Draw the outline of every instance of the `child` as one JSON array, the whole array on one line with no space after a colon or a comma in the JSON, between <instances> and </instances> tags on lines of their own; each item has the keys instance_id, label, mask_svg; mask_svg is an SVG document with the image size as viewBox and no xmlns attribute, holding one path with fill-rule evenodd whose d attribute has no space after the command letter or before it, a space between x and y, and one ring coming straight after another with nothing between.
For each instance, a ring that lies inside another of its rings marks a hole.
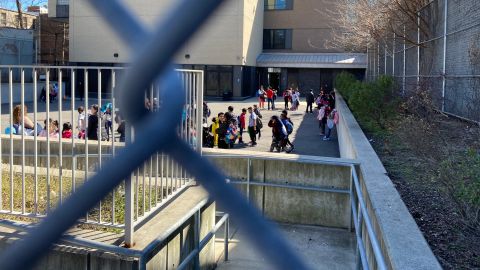
<instances>
[{"instance_id":1,"label":"child","mask_svg":"<svg viewBox=\"0 0 480 270\"><path fill-rule=\"evenodd\" d=\"M212 119L211 130L210 128L212 135L213 133L214 139L214 146L217 146L218 144L218 135L216 131L219 127L219 125L217 121L217 119L218 118L214 117Z\"/></svg>"},{"instance_id":2,"label":"child","mask_svg":"<svg viewBox=\"0 0 480 270\"><path fill-rule=\"evenodd\" d=\"M243 107L242 112L239 117L239 143L244 144L243 139L243 132L246 127L246 114L247 110L244 108Z\"/></svg>"},{"instance_id":3,"label":"child","mask_svg":"<svg viewBox=\"0 0 480 270\"><path fill-rule=\"evenodd\" d=\"M93 140L98 140L98 114L97 116L99 108L97 104L93 104L95 105L92 105L90 110L90 114L88 117L88 124L87 135L88 139Z\"/></svg>"},{"instance_id":4,"label":"child","mask_svg":"<svg viewBox=\"0 0 480 270\"><path fill-rule=\"evenodd\" d=\"M72 126L70 122L67 122L63 124L62 137L63 138L72 138Z\"/></svg>"},{"instance_id":5,"label":"child","mask_svg":"<svg viewBox=\"0 0 480 270\"><path fill-rule=\"evenodd\" d=\"M101 112L103 113L104 125L106 130L107 136L107 141L109 141L110 135L110 131L112 131L112 135L113 137L112 118L112 107L113 109L112 103L107 103L102 107Z\"/></svg>"},{"instance_id":6,"label":"child","mask_svg":"<svg viewBox=\"0 0 480 270\"><path fill-rule=\"evenodd\" d=\"M338 113L335 108L328 114L327 118L326 127L326 133L323 139L324 140L330 140L331 131L338 122L339 118L338 117Z\"/></svg>"},{"instance_id":7,"label":"child","mask_svg":"<svg viewBox=\"0 0 480 270\"><path fill-rule=\"evenodd\" d=\"M320 108L318 112L317 119L319 121L320 135L324 135L325 131L325 125L324 121L325 115L325 105L320 105Z\"/></svg>"},{"instance_id":8,"label":"child","mask_svg":"<svg viewBox=\"0 0 480 270\"><path fill-rule=\"evenodd\" d=\"M44 121L45 127L40 133L38 136L41 137L47 137L47 135L51 138L59 138L58 127L58 121L52 121L52 119L49 119L48 122L48 126L47 124L47 120Z\"/></svg>"},{"instance_id":9,"label":"child","mask_svg":"<svg viewBox=\"0 0 480 270\"><path fill-rule=\"evenodd\" d=\"M86 125L85 118L84 108L85 107L81 106L77 108L78 114L77 126L78 134L78 138L80 139L84 139L85 137L85 129Z\"/></svg>"}]
</instances>

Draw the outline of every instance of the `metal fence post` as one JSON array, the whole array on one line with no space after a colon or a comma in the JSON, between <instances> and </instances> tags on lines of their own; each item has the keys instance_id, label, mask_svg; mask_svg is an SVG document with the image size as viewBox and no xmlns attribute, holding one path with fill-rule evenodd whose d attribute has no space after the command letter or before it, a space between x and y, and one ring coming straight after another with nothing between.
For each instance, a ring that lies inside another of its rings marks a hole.
<instances>
[{"instance_id":1,"label":"metal fence post","mask_svg":"<svg viewBox=\"0 0 480 270\"><path fill-rule=\"evenodd\" d=\"M229 244L229 218L228 216L225 222L225 228L224 245L224 260L225 262L228 261L229 252L228 248Z\"/></svg>"},{"instance_id":2,"label":"metal fence post","mask_svg":"<svg viewBox=\"0 0 480 270\"><path fill-rule=\"evenodd\" d=\"M385 42L384 47L384 75L387 75L387 46Z\"/></svg>"},{"instance_id":3,"label":"metal fence post","mask_svg":"<svg viewBox=\"0 0 480 270\"><path fill-rule=\"evenodd\" d=\"M135 243L134 240L134 188L132 182L132 175L125 180L125 211L124 222L125 226L124 230L125 238L125 247L133 247ZM126 135L126 143L128 144L132 143L132 134L130 126L126 125L125 129Z\"/></svg>"},{"instance_id":4,"label":"metal fence post","mask_svg":"<svg viewBox=\"0 0 480 270\"><path fill-rule=\"evenodd\" d=\"M378 41L377 43L377 59L378 57L377 62L377 74L376 78L378 78L380 74L380 45Z\"/></svg>"},{"instance_id":5,"label":"metal fence post","mask_svg":"<svg viewBox=\"0 0 480 270\"><path fill-rule=\"evenodd\" d=\"M417 90L420 86L420 12L417 12Z\"/></svg>"},{"instance_id":6,"label":"metal fence post","mask_svg":"<svg viewBox=\"0 0 480 270\"><path fill-rule=\"evenodd\" d=\"M196 250L198 251L194 259L193 269L198 270L196 269L200 269L200 260L199 262L200 253L200 214L201 216L200 209L195 213L194 218L194 225L193 223L194 229L194 250Z\"/></svg>"},{"instance_id":7,"label":"metal fence post","mask_svg":"<svg viewBox=\"0 0 480 270\"><path fill-rule=\"evenodd\" d=\"M196 73L192 75L195 79L195 84L197 104L196 103L197 108L196 109L197 119L196 144L197 150L200 154L201 156L202 152L203 138L202 139L203 127L203 114L204 116L203 107L203 92L204 94L203 87L203 82L204 74L202 70L200 73Z\"/></svg>"},{"instance_id":8,"label":"metal fence post","mask_svg":"<svg viewBox=\"0 0 480 270\"><path fill-rule=\"evenodd\" d=\"M367 43L367 51L366 49L367 55L367 62L366 77L367 81L369 80L370 74L369 76L370 72L370 58L369 47Z\"/></svg>"},{"instance_id":9,"label":"metal fence post","mask_svg":"<svg viewBox=\"0 0 480 270\"><path fill-rule=\"evenodd\" d=\"M395 49L396 49L395 47L396 43L395 45L396 39L396 34L394 31L393 35L393 39L392 52L392 77L395 77Z\"/></svg>"},{"instance_id":10,"label":"metal fence post","mask_svg":"<svg viewBox=\"0 0 480 270\"><path fill-rule=\"evenodd\" d=\"M404 24L403 29L403 68L402 89L402 93L403 97L405 95L406 87L406 50L406 27Z\"/></svg>"},{"instance_id":11,"label":"metal fence post","mask_svg":"<svg viewBox=\"0 0 480 270\"><path fill-rule=\"evenodd\" d=\"M354 222L353 219L354 218L353 215L352 203L353 197L353 173L354 167L352 166L351 165L350 170L349 192L350 206L350 217L349 228L349 232L351 232L353 231L352 224Z\"/></svg>"},{"instance_id":12,"label":"metal fence post","mask_svg":"<svg viewBox=\"0 0 480 270\"><path fill-rule=\"evenodd\" d=\"M247 201L250 202L250 186L251 170L251 159L249 158L247 158L247 182L246 193Z\"/></svg>"},{"instance_id":13,"label":"metal fence post","mask_svg":"<svg viewBox=\"0 0 480 270\"><path fill-rule=\"evenodd\" d=\"M446 54L447 46L447 29L448 9L448 0L444 0L444 23L443 44L443 58L442 79L442 101L441 110L445 112L445 99L446 79L446 58L447 52Z\"/></svg>"}]
</instances>

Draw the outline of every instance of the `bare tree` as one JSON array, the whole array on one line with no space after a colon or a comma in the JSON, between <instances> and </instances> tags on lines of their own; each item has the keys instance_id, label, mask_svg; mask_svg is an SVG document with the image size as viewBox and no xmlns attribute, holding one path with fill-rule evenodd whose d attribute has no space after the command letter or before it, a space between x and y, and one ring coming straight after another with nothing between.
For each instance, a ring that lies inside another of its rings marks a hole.
<instances>
[{"instance_id":1,"label":"bare tree","mask_svg":"<svg viewBox=\"0 0 480 270\"><path fill-rule=\"evenodd\" d=\"M18 13L18 17L20 28L23 29L25 28L23 24L23 18L22 3L21 4L20 0L16 0L16 4Z\"/></svg>"},{"instance_id":2,"label":"bare tree","mask_svg":"<svg viewBox=\"0 0 480 270\"><path fill-rule=\"evenodd\" d=\"M422 17L417 16L419 10L430 2L427 0L336 0L334 11L326 11L332 22L334 30L334 35L327 45L348 50L363 51L369 44L378 43L384 43L389 39L393 37L393 32L399 39L404 39L406 43L420 46L417 42L416 38L409 37L408 33L416 32L418 27L424 36L430 36L428 24Z\"/></svg>"}]
</instances>

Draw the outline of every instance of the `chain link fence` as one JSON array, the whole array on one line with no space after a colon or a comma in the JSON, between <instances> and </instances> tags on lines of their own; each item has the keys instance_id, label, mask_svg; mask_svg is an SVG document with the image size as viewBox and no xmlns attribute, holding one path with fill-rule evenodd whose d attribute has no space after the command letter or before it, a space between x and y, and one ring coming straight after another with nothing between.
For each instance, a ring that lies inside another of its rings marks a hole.
<instances>
[{"instance_id":1,"label":"chain link fence","mask_svg":"<svg viewBox=\"0 0 480 270\"><path fill-rule=\"evenodd\" d=\"M480 20L480 2L475 0L433 0L417 12L418 27L416 31L404 31L403 36L398 36L393 33L388 37L384 37L385 42L378 43L368 48L368 64L367 77L370 81L381 75L389 75L394 77L398 87L403 95L411 95L423 90L429 91L434 103L442 112L480 123Z\"/></svg>"}]
</instances>

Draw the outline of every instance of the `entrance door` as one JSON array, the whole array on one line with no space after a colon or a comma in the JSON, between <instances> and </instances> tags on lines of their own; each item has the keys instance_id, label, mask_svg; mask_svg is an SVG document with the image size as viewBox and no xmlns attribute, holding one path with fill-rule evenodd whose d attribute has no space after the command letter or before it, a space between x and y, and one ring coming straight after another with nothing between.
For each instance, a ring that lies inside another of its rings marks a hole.
<instances>
[{"instance_id":1,"label":"entrance door","mask_svg":"<svg viewBox=\"0 0 480 270\"><path fill-rule=\"evenodd\" d=\"M281 73L269 73L268 76L268 80L269 86L273 89L279 90L280 82L280 77Z\"/></svg>"},{"instance_id":2,"label":"entrance door","mask_svg":"<svg viewBox=\"0 0 480 270\"><path fill-rule=\"evenodd\" d=\"M333 89L333 81L334 83L333 71L330 69L322 69L320 72L321 82L321 86L328 92L332 91Z\"/></svg>"}]
</instances>

